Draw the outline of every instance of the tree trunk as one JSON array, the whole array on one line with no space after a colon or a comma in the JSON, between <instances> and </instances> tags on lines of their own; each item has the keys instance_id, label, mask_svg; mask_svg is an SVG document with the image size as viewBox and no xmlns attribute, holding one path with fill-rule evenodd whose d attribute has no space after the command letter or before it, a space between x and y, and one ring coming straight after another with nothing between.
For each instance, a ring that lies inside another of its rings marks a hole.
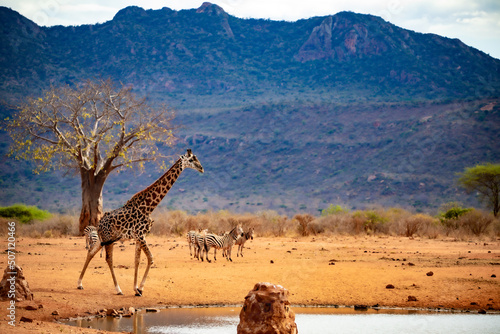
<instances>
[{"instance_id":1,"label":"tree trunk","mask_svg":"<svg viewBox=\"0 0 500 334\"><path fill-rule=\"evenodd\" d=\"M85 227L91 225L96 227L103 213L103 207L102 190L106 177L101 175L100 172L96 177L93 170L89 170L81 169L82 193L82 207L79 222L79 232L82 236Z\"/></svg>"}]
</instances>

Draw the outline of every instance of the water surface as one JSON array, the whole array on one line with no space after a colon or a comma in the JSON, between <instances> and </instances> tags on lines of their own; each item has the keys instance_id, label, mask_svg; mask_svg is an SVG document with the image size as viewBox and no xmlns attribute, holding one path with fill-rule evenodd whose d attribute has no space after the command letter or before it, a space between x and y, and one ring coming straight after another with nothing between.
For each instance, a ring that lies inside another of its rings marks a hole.
<instances>
[{"instance_id":1,"label":"water surface","mask_svg":"<svg viewBox=\"0 0 500 334\"><path fill-rule=\"evenodd\" d=\"M468 334L472 333L491 334L500 334L500 314L492 314L433 312L409 310L379 310L355 311L351 308L302 308L294 307L299 334L333 333L338 334L358 333L411 334L430 334L441 333ZM70 325L95 328L100 330L133 332L139 334L213 334L235 334L239 320L240 307L221 307L219 308L180 308L166 309L156 313L138 312L133 318L105 318L71 321Z\"/></svg>"}]
</instances>

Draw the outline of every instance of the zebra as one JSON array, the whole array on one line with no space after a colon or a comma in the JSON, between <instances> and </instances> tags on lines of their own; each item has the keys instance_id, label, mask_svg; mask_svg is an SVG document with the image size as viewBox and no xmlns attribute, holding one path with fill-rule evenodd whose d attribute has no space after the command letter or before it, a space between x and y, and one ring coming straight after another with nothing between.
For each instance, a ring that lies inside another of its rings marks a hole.
<instances>
[{"instance_id":1,"label":"zebra","mask_svg":"<svg viewBox=\"0 0 500 334\"><path fill-rule=\"evenodd\" d=\"M241 257L243 257L243 255L242 251L244 247L245 242L249 239L253 239L254 232L254 228L250 228L248 232L244 233L241 237L236 240L235 245L238 245L237 255L238 257L241 253Z\"/></svg>"},{"instance_id":2,"label":"zebra","mask_svg":"<svg viewBox=\"0 0 500 334\"><path fill-rule=\"evenodd\" d=\"M86 241L86 246L85 248L89 251L93 249L95 245L96 245L100 246L100 240L97 229L95 226L90 225L86 227L85 226L84 233ZM105 248L101 249L101 255L100 255L102 258L102 251Z\"/></svg>"},{"instance_id":3,"label":"zebra","mask_svg":"<svg viewBox=\"0 0 500 334\"><path fill-rule=\"evenodd\" d=\"M205 237L205 242L206 258L208 263L212 262L208 258L208 252L213 246L214 250L214 261L216 261L216 250L218 249L227 250L227 254L226 258L230 261L232 261L231 256L231 249L237 239L243 234L243 229L239 226L234 227L229 233L222 235L224 236L219 236L215 234L207 234Z\"/></svg>"},{"instance_id":4,"label":"zebra","mask_svg":"<svg viewBox=\"0 0 500 334\"><path fill-rule=\"evenodd\" d=\"M88 225L90 226L85 227L84 231L84 235L86 240L86 247L85 247L87 250L93 248L93 245L97 243L99 241L99 237L97 232L97 228L94 226Z\"/></svg>"},{"instance_id":5,"label":"zebra","mask_svg":"<svg viewBox=\"0 0 500 334\"><path fill-rule=\"evenodd\" d=\"M195 253L194 257L195 257L199 260L201 256L201 261L204 261L203 256L203 251L208 252L205 241L205 237L207 233L206 229L198 233L196 233L194 239L195 237L195 243L194 241L195 247Z\"/></svg>"},{"instance_id":6,"label":"zebra","mask_svg":"<svg viewBox=\"0 0 500 334\"><path fill-rule=\"evenodd\" d=\"M194 247L195 253L196 255L196 241L195 237L196 235L196 231L192 230L186 233L188 234L186 235L188 244L189 246L190 256L193 256L192 250L192 246Z\"/></svg>"}]
</instances>

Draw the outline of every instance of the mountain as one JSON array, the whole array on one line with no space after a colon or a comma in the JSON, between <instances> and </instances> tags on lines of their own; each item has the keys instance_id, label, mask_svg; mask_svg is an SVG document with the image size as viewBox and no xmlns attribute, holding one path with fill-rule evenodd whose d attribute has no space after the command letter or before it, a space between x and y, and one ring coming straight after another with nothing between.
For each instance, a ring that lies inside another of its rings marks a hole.
<instances>
[{"instance_id":1,"label":"mountain","mask_svg":"<svg viewBox=\"0 0 500 334\"><path fill-rule=\"evenodd\" d=\"M108 77L133 87L136 93L170 105L177 110L177 122L186 125L178 132L181 139L177 153L190 146L208 171L203 176L187 174L180 179L163 205L192 211L224 208L236 211L273 209L287 213L306 211L314 213L331 203L362 207L379 204L430 210L443 203L456 200L476 205L474 197L465 194L455 185L456 173L476 163L500 161L500 61L454 39L402 29L378 17L347 12L291 22L235 18L216 5L205 3L198 9L175 11L168 8L153 11L131 6L120 10L111 21L96 25L41 27L8 8L0 7L0 97L11 102L28 95L35 95L51 85L70 84L89 78ZM62 211L79 205L78 180L53 173L35 177L29 173L29 165L7 159L0 164L1 204L23 202ZM143 174L130 177L128 173L112 175L105 187L105 206L114 208L154 180L161 173L152 166ZM3 132L0 153L7 151L7 142ZM12 111L3 109L2 116Z\"/></svg>"}]
</instances>

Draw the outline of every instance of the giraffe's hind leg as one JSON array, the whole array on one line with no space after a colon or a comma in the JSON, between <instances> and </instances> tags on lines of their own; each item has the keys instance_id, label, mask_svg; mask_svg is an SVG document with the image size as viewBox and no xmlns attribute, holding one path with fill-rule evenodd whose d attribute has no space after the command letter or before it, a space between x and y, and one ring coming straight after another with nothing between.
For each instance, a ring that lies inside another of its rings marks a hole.
<instances>
[{"instance_id":1,"label":"giraffe's hind leg","mask_svg":"<svg viewBox=\"0 0 500 334\"><path fill-rule=\"evenodd\" d=\"M134 282L134 291L137 293L134 295L138 296L142 296L142 291L140 291L137 284L138 280L138 270L140 262L141 249L140 242L138 241L136 241L135 256L135 263Z\"/></svg>"},{"instance_id":2,"label":"giraffe's hind leg","mask_svg":"<svg viewBox=\"0 0 500 334\"><path fill-rule=\"evenodd\" d=\"M136 241L136 252L135 271L134 288L136 292L136 296L142 296L142 294L148 274L151 267L153 263L153 257L150 251L146 241L142 236L141 238ZM145 253L148 261L146 269L143 278L139 287L137 287L138 270L141 250Z\"/></svg>"},{"instance_id":3,"label":"giraffe's hind leg","mask_svg":"<svg viewBox=\"0 0 500 334\"><path fill-rule=\"evenodd\" d=\"M89 264L93 258L98 252L102 247L100 244L96 243L92 248L88 250L87 257L85 263L78 281L78 285L77 288L79 289L83 289L82 281L87 268Z\"/></svg>"},{"instance_id":4,"label":"giraffe's hind leg","mask_svg":"<svg viewBox=\"0 0 500 334\"><path fill-rule=\"evenodd\" d=\"M117 280L114 272L113 263L113 248L114 244L110 244L105 246L106 254L106 261L110 269L114 285L118 295L123 295L123 294L117 282Z\"/></svg>"}]
</instances>

